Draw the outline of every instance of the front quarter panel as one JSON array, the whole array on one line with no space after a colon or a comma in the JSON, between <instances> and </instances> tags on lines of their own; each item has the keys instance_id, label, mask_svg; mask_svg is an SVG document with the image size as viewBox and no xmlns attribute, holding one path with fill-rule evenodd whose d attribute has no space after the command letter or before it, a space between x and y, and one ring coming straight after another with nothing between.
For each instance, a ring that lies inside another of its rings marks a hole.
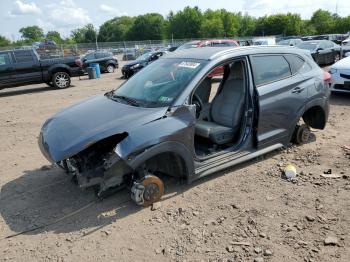
<instances>
[{"instance_id":1,"label":"front quarter panel","mask_svg":"<svg viewBox=\"0 0 350 262\"><path fill-rule=\"evenodd\" d=\"M183 158L187 165L193 163L193 156L194 152L193 143L194 132L195 110L193 106L180 106L171 110L162 118L155 120L137 128L129 133L128 131L128 136L120 143L116 146L115 151L121 158L125 160L130 167L134 169L138 167L138 165L157 154L167 152L178 153ZM156 147L156 151L152 149Z\"/></svg>"}]
</instances>

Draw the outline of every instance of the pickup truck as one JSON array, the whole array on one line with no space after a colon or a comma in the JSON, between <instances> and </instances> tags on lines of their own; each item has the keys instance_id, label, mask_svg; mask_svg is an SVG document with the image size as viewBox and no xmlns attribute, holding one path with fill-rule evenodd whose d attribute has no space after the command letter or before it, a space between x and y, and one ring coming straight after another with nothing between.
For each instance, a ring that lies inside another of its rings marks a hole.
<instances>
[{"instance_id":1,"label":"pickup truck","mask_svg":"<svg viewBox=\"0 0 350 262\"><path fill-rule=\"evenodd\" d=\"M34 49L16 49L18 50L6 51L0 51L0 89L24 85L44 83L54 88L61 89L69 87L71 82L71 77L83 75L84 71L82 67L82 63L78 57L71 57L50 59L40 60L40 57Z\"/></svg>"}]
</instances>

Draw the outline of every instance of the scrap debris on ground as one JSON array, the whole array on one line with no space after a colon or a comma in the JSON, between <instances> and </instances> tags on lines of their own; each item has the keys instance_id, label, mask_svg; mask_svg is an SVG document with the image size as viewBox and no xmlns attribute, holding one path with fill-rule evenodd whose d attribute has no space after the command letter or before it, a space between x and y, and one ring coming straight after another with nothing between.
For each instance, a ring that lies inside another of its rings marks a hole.
<instances>
[{"instance_id":1,"label":"scrap debris on ground","mask_svg":"<svg viewBox=\"0 0 350 262\"><path fill-rule=\"evenodd\" d=\"M8 239L3 238L26 230L48 224L81 209L95 197L91 190L83 191L77 188L60 169L50 166L42 156L37 145L37 137L43 121L55 112L84 98L106 92L122 83L119 72L114 74L104 74L101 79L88 81L73 79L73 87L63 90L53 90L41 85L0 90L1 107L0 112L1 129L0 162L0 261L112 261L284 261L349 261L350 253L350 145L349 129L350 95L332 95L329 122L325 130L314 132L308 144L301 146L291 146L214 175L190 185L170 178L163 200L149 208L141 208L134 205L126 189L55 224ZM297 175L291 182L282 177L283 171L288 163L296 167Z\"/></svg>"}]
</instances>

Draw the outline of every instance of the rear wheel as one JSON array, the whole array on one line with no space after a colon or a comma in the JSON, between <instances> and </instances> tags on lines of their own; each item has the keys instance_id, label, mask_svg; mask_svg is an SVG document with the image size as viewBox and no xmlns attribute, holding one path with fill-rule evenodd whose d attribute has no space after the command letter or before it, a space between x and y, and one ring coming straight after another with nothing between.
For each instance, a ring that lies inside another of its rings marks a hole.
<instances>
[{"instance_id":1,"label":"rear wheel","mask_svg":"<svg viewBox=\"0 0 350 262\"><path fill-rule=\"evenodd\" d=\"M113 73L115 70L115 66L113 64L109 64L106 68L107 72L109 73Z\"/></svg>"},{"instance_id":2,"label":"rear wheel","mask_svg":"<svg viewBox=\"0 0 350 262\"><path fill-rule=\"evenodd\" d=\"M53 86L58 89L62 89L66 88L70 86L71 80L69 74L65 72L58 72L54 74L52 80Z\"/></svg>"},{"instance_id":3,"label":"rear wheel","mask_svg":"<svg viewBox=\"0 0 350 262\"><path fill-rule=\"evenodd\" d=\"M294 132L293 141L294 143L299 145L307 143L309 140L311 132L309 126L305 125L307 124L303 124L301 125L297 125L295 130Z\"/></svg>"}]
</instances>

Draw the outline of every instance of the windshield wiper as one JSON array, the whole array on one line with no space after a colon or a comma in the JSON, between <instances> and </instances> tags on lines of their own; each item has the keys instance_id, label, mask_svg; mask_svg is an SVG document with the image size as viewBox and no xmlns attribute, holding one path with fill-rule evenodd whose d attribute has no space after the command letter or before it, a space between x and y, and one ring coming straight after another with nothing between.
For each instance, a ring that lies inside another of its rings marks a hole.
<instances>
[{"instance_id":1,"label":"windshield wiper","mask_svg":"<svg viewBox=\"0 0 350 262\"><path fill-rule=\"evenodd\" d=\"M140 102L132 98L124 96L114 95L110 97L113 99L117 99L125 101L129 104L131 104L131 105L139 107L140 106Z\"/></svg>"}]
</instances>

